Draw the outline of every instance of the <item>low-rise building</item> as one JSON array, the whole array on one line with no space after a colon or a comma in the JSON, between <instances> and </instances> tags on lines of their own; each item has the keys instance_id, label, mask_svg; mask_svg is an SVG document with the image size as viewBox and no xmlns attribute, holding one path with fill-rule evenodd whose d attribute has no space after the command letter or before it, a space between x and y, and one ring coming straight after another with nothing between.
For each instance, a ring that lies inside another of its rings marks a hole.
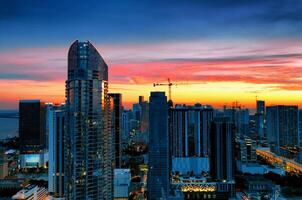
<instances>
[{"instance_id":1,"label":"low-rise building","mask_svg":"<svg viewBox=\"0 0 302 200\"><path fill-rule=\"evenodd\" d=\"M186 200L189 199L227 199L235 197L235 181L222 181L220 182L214 181L209 177L199 176L180 175L174 174L172 177L171 187L171 191L173 195L170 197L181 198Z\"/></svg>"},{"instance_id":2,"label":"low-rise building","mask_svg":"<svg viewBox=\"0 0 302 200\"><path fill-rule=\"evenodd\" d=\"M8 162L7 155L3 152L1 152L0 155L0 179L4 179L7 175L8 177Z\"/></svg>"},{"instance_id":3,"label":"low-rise building","mask_svg":"<svg viewBox=\"0 0 302 200\"><path fill-rule=\"evenodd\" d=\"M40 187L33 185L28 185L23 189L16 193L12 198L14 200L45 200L47 196L47 192L46 188L42 187Z\"/></svg>"},{"instance_id":4,"label":"low-rise building","mask_svg":"<svg viewBox=\"0 0 302 200\"><path fill-rule=\"evenodd\" d=\"M130 169L114 169L114 199L117 200L128 200L129 192L129 188L131 180L131 176Z\"/></svg>"},{"instance_id":5,"label":"low-rise building","mask_svg":"<svg viewBox=\"0 0 302 200\"><path fill-rule=\"evenodd\" d=\"M276 199L278 199L280 192L280 187L279 185L275 185L271 180L266 179L262 176L248 176L244 179L246 179L245 185L246 191L244 192L247 198L250 199L263 199L263 198L275 200Z\"/></svg>"},{"instance_id":6,"label":"low-rise building","mask_svg":"<svg viewBox=\"0 0 302 200\"><path fill-rule=\"evenodd\" d=\"M19 155L20 163L20 168L33 168L46 167L46 163L48 162L48 152L40 152L42 153L25 154L21 154Z\"/></svg>"}]
</instances>

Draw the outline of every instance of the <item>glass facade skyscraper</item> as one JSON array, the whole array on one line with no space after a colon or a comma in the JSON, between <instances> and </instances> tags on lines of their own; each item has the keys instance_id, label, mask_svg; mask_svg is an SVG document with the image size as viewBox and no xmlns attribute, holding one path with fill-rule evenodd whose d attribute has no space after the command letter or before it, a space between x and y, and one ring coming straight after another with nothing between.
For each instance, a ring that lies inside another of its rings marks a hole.
<instances>
[{"instance_id":1,"label":"glass facade skyscraper","mask_svg":"<svg viewBox=\"0 0 302 200\"><path fill-rule=\"evenodd\" d=\"M292 106L279 105L275 106L270 106L266 107L267 125L267 140L271 148L275 153L280 154L284 150L291 148L295 148L299 146L299 142L298 119L298 106Z\"/></svg>"},{"instance_id":2,"label":"glass facade skyscraper","mask_svg":"<svg viewBox=\"0 0 302 200\"><path fill-rule=\"evenodd\" d=\"M108 199L112 199L112 180L113 176L112 161L112 140L110 128L110 116L109 112L110 104L110 99L108 93L108 66L93 45L89 42L83 42L75 41L71 46L68 53L68 79L66 82L66 123L65 146L65 195L66 199L91 200Z\"/></svg>"},{"instance_id":3,"label":"glass facade skyscraper","mask_svg":"<svg viewBox=\"0 0 302 200\"><path fill-rule=\"evenodd\" d=\"M166 199L169 191L169 150L168 127L168 109L167 98L164 92L151 92L149 108L149 124L150 128L149 141L148 153L149 155L147 188L148 186L148 199L152 200L161 199Z\"/></svg>"},{"instance_id":4,"label":"glass facade skyscraper","mask_svg":"<svg viewBox=\"0 0 302 200\"><path fill-rule=\"evenodd\" d=\"M20 144L20 148L21 154L34 153L38 153L46 149L46 140L45 117L45 104L39 100L20 100L19 105L19 134L21 143Z\"/></svg>"}]
</instances>

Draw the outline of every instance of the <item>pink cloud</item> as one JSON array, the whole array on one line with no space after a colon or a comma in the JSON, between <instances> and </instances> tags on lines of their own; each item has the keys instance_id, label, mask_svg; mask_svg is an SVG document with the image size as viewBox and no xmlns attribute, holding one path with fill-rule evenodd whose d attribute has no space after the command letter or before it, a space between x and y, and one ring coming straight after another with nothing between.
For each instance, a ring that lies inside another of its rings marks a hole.
<instances>
[{"instance_id":1,"label":"pink cloud","mask_svg":"<svg viewBox=\"0 0 302 200\"><path fill-rule=\"evenodd\" d=\"M96 45L102 55L109 65L109 77L111 83L134 84L148 84L163 81L170 77L173 81L206 82L240 82L260 84L277 84L282 89L291 90L300 89L297 85L301 84L302 71L301 67L302 59L302 41L286 40L288 41L254 41L250 42L208 41L160 43L155 44L101 45ZM6 52L0 51L0 79L25 79L43 81L63 81L66 79L67 63L67 55L68 47L48 47L46 48L31 48L11 50Z\"/></svg>"}]
</instances>

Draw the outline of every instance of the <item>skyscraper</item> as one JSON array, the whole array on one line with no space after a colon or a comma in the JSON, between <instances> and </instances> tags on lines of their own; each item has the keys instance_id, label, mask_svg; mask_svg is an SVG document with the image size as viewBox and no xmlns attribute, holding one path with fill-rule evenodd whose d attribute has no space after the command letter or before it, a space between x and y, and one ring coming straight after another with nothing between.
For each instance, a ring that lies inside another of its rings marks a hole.
<instances>
[{"instance_id":1,"label":"skyscraper","mask_svg":"<svg viewBox=\"0 0 302 200\"><path fill-rule=\"evenodd\" d=\"M169 128L170 144L170 148L171 156L176 157L208 157L210 148L210 142L209 138L210 134L210 128L211 122L213 118L213 108L208 106L194 105L196 106L184 106L176 105L176 108L170 108L169 115L170 124Z\"/></svg>"},{"instance_id":2,"label":"skyscraper","mask_svg":"<svg viewBox=\"0 0 302 200\"><path fill-rule=\"evenodd\" d=\"M260 100L256 100L257 108L255 116L255 124L256 132L260 137L264 137L265 126L264 122L265 124L265 102Z\"/></svg>"},{"instance_id":3,"label":"skyscraper","mask_svg":"<svg viewBox=\"0 0 302 200\"><path fill-rule=\"evenodd\" d=\"M264 115L265 113L265 101L259 100L257 100L256 103L257 104L256 107L256 113L258 113Z\"/></svg>"},{"instance_id":4,"label":"skyscraper","mask_svg":"<svg viewBox=\"0 0 302 200\"><path fill-rule=\"evenodd\" d=\"M19 134L21 143L20 144L20 148L21 154L26 153L38 153L46 148L46 144L45 123L45 104L39 100L20 100L19 105Z\"/></svg>"},{"instance_id":5,"label":"skyscraper","mask_svg":"<svg viewBox=\"0 0 302 200\"><path fill-rule=\"evenodd\" d=\"M133 112L130 110L123 110L122 115L122 144L125 143L126 143L127 139L129 136L131 129L131 120L133 120Z\"/></svg>"},{"instance_id":6,"label":"skyscraper","mask_svg":"<svg viewBox=\"0 0 302 200\"><path fill-rule=\"evenodd\" d=\"M145 142L148 143L149 133L149 104L146 100L145 102L143 96L140 96L139 98L139 102L141 109L140 126L140 130L143 135L145 139Z\"/></svg>"},{"instance_id":7,"label":"skyscraper","mask_svg":"<svg viewBox=\"0 0 302 200\"><path fill-rule=\"evenodd\" d=\"M255 141L251 139L246 137L247 138L238 139L237 144L236 155L237 153L237 160L241 161L241 163L257 162L256 148L257 146L256 141Z\"/></svg>"},{"instance_id":8,"label":"skyscraper","mask_svg":"<svg viewBox=\"0 0 302 200\"><path fill-rule=\"evenodd\" d=\"M235 131L233 122L231 122L229 118L225 117L220 117L213 120L211 127L211 144L210 167L210 171L211 175L214 179L232 181L234 178L235 167L234 163Z\"/></svg>"},{"instance_id":9,"label":"skyscraper","mask_svg":"<svg viewBox=\"0 0 302 200\"><path fill-rule=\"evenodd\" d=\"M236 135L239 136L248 135L249 133L249 110L247 109L243 109L239 108L241 109L237 109L235 113L235 119Z\"/></svg>"},{"instance_id":10,"label":"skyscraper","mask_svg":"<svg viewBox=\"0 0 302 200\"><path fill-rule=\"evenodd\" d=\"M152 200L161 199L166 199L168 195L169 190L169 152L168 129L168 111L167 98L164 92L151 92L150 100L149 115L149 134L149 138L148 155L149 155L147 189L148 187L148 199Z\"/></svg>"},{"instance_id":11,"label":"skyscraper","mask_svg":"<svg viewBox=\"0 0 302 200\"><path fill-rule=\"evenodd\" d=\"M114 152L115 168L121 168L121 150L122 152L121 140L122 112L122 95L119 93L110 93L109 95L112 99L112 104L113 102L111 114L112 114L112 126L113 138Z\"/></svg>"},{"instance_id":12,"label":"skyscraper","mask_svg":"<svg viewBox=\"0 0 302 200\"><path fill-rule=\"evenodd\" d=\"M223 116L227 117L231 120L230 121L234 123L235 127L235 132L238 137L249 134L249 110L247 109L242 109L241 106L236 106L238 105L230 107L229 108L225 106L223 112Z\"/></svg>"},{"instance_id":13,"label":"skyscraper","mask_svg":"<svg viewBox=\"0 0 302 200\"><path fill-rule=\"evenodd\" d=\"M276 106L270 106L266 107L267 125L267 140L270 145L271 149L279 155L284 150L288 150L291 148L295 148L299 146L299 142L298 121L298 106L291 106L280 105Z\"/></svg>"},{"instance_id":14,"label":"skyscraper","mask_svg":"<svg viewBox=\"0 0 302 200\"><path fill-rule=\"evenodd\" d=\"M102 199L107 200L112 199L113 184L112 153L112 140L110 128L110 99L108 93L108 66L93 45L89 42L83 42L75 41L71 46L68 53L68 79L66 82L66 108L65 165L65 196L67 199L90 200L97 200Z\"/></svg>"},{"instance_id":15,"label":"skyscraper","mask_svg":"<svg viewBox=\"0 0 302 200\"><path fill-rule=\"evenodd\" d=\"M65 105L60 106L56 106L48 105L47 108L47 121L49 137L49 153L48 176L48 191L55 197L64 197L64 147L65 141L64 143L65 125Z\"/></svg>"}]
</instances>

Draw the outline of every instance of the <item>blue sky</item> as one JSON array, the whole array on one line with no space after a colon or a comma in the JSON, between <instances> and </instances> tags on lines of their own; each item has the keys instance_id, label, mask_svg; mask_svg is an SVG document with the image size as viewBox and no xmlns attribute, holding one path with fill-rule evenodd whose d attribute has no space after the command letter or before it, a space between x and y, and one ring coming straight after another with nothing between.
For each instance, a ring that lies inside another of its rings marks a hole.
<instances>
[{"instance_id":1,"label":"blue sky","mask_svg":"<svg viewBox=\"0 0 302 200\"><path fill-rule=\"evenodd\" d=\"M141 1L126 0L120 1L115 0L105 1L96 0L82 1L64 1L53 0L49 1L33 0L29 1L19 0L0 0L0 25L1 29L0 48L24 46L35 46L69 43L74 39L88 39L100 43L140 43L164 41L207 39L215 40L220 39L238 40L243 39L290 38L301 38L302 24L301 2L297 0L284 1L276 0L263 1L259 0L250 1L246 0L231 1L223 0L195 0Z\"/></svg>"}]
</instances>

